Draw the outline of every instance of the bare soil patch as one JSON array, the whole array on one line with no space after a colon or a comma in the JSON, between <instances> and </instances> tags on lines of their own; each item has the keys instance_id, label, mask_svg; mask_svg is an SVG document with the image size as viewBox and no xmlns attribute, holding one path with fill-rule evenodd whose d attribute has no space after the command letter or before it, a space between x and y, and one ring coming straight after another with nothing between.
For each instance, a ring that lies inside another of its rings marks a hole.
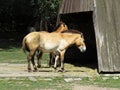
<instances>
[{"instance_id":1,"label":"bare soil patch","mask_svg":"<svg viewBox=\"0 0 120 90\"><path fill-rule=\"evenodd\" d=\"M47 65L43 65L39 70L39 72L28 72L27 69L27 64L14 64L4 63L0 63L0 77L21 77L30 76L34 76L49 77L63 76L66 77L92 77L100 75L98 74L96 69L93 69L85 67L80 67L74 66L70 64L65 64L65 72L55 72L53 68L48 68Z\"/></svg>"},{"instance_id":2,"label":"bare soil patch","mask_svg":"<svg viewBox=\"0 0 120 90\"><path fill-rule=\"evenodd\" d=\"M120 89L112 88L99 87L93 86L74 86L72 90L120 90Z\"/></svg>"},{"instance_id":3,"label":"bare soil patch","mask_svg":"<svg viewBox=\"0 0 120 90\"><path fill-rule=\"evenodd\" d=\"M60 76L69 77L92 77L99 76L99 74L98 74L96 69L93 69L85 67L80 67L74 66L70 64L65 64L65 69L66 71L61 73L55 72L53 68L48 68L47 65L43 65L39 70L39 72L28 72L27 69L27 64L14 64L4 63L0 63L0 77L29 77L33 76L48 77L59 77L57 76L62 77ZM110 88L106 88L94 86L88 86L74 85L72 88L72 90L118 90L120 89Z\"/></svg>"}]
</instances>

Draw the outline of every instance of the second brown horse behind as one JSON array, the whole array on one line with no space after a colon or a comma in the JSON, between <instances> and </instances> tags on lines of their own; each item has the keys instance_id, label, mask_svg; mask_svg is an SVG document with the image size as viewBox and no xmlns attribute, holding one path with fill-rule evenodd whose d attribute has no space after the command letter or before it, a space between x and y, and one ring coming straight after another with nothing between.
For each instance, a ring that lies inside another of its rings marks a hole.
<instances>
[{"instance_id":1,"label":"second brown horse behind","mask_svg":"<svg viewBox=\"0 0 120 90\"><path fill-rule=\"evenodd\" d=\"M79 31L74 29L70 29L62 31L59 33L70 33L79 34L83 37L84 37L82 32ZM51 53L50 54L49 67L53 66L54 64L55 66L55 61L56 55L53 53L55 52ZM60 59L59 57L58 62L56 62L57 66L60 66Z\"/></svg>"}]
</instances>

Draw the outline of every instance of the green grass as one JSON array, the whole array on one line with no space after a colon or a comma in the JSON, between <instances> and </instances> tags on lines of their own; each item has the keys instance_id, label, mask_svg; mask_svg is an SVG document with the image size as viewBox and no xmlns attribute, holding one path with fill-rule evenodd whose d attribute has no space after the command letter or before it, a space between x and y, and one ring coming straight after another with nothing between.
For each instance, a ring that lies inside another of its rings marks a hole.
<instances>
[{"instance_id":1,"label":"green grass","mask_svg":"<svg viewBox=\"0 0 120 90\"><path fill-rule=\"evenodd\" d=\"M43 78L37 77L37 81L33 82L35 81L31 81L27 78L18 78L15 80L11 80L13 79L6 80L4 79L0 80L0 89L3 90L37 90L42 89L47 90L45 89L55 90L53 89L58 90L70 90L71 87L67 85L71 85L69 83L65 83L65 81L61 78L53 78L52 80L46 81L48 80L43 80Z\"/></svg>"},{"instance_id":2,"label":"green grass","mask_svg":"<svg viewBox=\"0 0 120 90\"><path fill-rule=\"evenodd\" d=\"M98 76L100 77L95 77L91 79L92 78L83 78L83 79L80 83L80 84L85 85L92 85L102 87L116 88L120 88L120 77L117 78L119 79L114 79L114 77L110 76L111 77ZM103 78L107 78L108 79L103 79Z\"/></svg>"},{"instance_id":3,"label":"green grass","mask_svg":"<svg viewBox=\"0 0 120 90\"><path fill-rule=\"evenodd\" d=\"M20 43L14 42L7 41L9 42L4 42L0 44L0 63L16 63L20 64L21 63L27 63L27 57L24 52L23 52L21 48ZM42 63L46 63L49 58L48 54L43 54L43 55L42 59L43 57ZM36 60L36 57L35 58Z\"/></svg>"},{"instance_id":4,"label":"green grass","mask_svg":"<svg viewBox=\"0 0 120 90\"><path fill-rule=\"evenodd\" d=\"M21 48L10 48L12 49L4 50L0 50L0 63L17 63L19 64L23 63L27 63L27 57L24 52L23 52ZM43 59L42 62L45 63L46 63L49 58L48 54L43 54L43 58L42 56ZM35 59L36 61L36 56Z\"/></svg>"},{"instance_id":5,"label":"green grass","mask_svg":"<svg viewBox=\"0 0 120 90\"><path fill-rule=\"evenodd\" d=\"M27 62L26 57L26 56L22 51L20 48L10 48L12 49L5 50L1 50L0 53L0 63L23 63Z\"/></svg>"},{"instance_id":6,"label":"green grass","mask_svg":"<svg viewBox=\"0 0 120 90\"><path fill-rule=\"evenodd\" d=\"M120 88L120 78L118 79L112 79L115 77L108 77L108 79L104 80L103 81L102 77L100 77L96 78L93 82L93 84L95 84L102 87L107 87L116 88Z\"/></svg>"},{"instance_id":7,"label":"green grass","mask_svg":"<svg viewBox=\"0 0 120 90\"><path fill-rule=\"evenodd\" d=\"M0 89L3 90L38 90L42 89L47 90L45 89L54 90L72 90L72 87L78 85L78 86L81 85L85 86L86 84L87 86L90 85L102 87L120 88L120 78L116 80L111 77L109 79L105 80L102 79L102 77L94 77L94 79L86 78L82 78L82 80L78 81L66 82L64 81L64 77L55 77L50 79L52 80L43 80L47 78L35 77L34 78L38 81L32 81L28 78L30 77L26 77L22 78L0 78Z\"/></svg>"}]
</instances>

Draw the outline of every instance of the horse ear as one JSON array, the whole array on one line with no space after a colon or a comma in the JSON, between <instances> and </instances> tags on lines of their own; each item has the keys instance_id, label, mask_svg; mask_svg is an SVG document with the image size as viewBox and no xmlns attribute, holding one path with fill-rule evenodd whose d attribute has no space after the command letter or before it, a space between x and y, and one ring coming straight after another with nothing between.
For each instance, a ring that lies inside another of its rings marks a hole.
<instances>
[{"instance_id":1,"label":"horse ear","mask_svg":"<svg viewBox=\"0 0 120 90\"><path fill-rule=\"evenodd\" d=\"M60 21L60 25L61 23L65 28L66 24L62 21Z\"/></svg>"},{"instance_id":2,"label":"horse ear","mask_svg":"<svg viewBox=\"0 0 120 90\"><path fill-rule=\"evenodd\" d=\"M84 38L83 32L82 34L81 32L81 37Z\"/></svg>"}]
</instances>

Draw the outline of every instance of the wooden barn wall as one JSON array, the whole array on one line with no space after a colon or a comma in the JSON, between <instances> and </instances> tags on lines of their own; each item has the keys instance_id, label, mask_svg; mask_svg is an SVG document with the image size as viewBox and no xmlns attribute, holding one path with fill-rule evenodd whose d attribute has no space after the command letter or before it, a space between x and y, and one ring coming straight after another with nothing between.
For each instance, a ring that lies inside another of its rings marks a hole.
<instances>
[{"instance_id":1,"label":"wooden barn wall","mask_svg":"<svg viewBox=\"0 0 120 90\"><path fill-rule=\"evenodd\" d=\"M99 73L100 72L120 72L120 0L94 0L95 2L94 1L95 10L94 14L95 22L94 21L95 25L96 38L97 44L98 60Z\"/></svg>"},{"instance_id":2,"label":"wooden barn wall","mask_svg":"<svg viewBox=\"0 0 120 90\"><path fill-rule=\"evenodd\" d=\"M72 13L84 11L92 11L93 9L93 0L62 0L60 8L59 13L60 14Z\"/></svg>"}]
</instances>

